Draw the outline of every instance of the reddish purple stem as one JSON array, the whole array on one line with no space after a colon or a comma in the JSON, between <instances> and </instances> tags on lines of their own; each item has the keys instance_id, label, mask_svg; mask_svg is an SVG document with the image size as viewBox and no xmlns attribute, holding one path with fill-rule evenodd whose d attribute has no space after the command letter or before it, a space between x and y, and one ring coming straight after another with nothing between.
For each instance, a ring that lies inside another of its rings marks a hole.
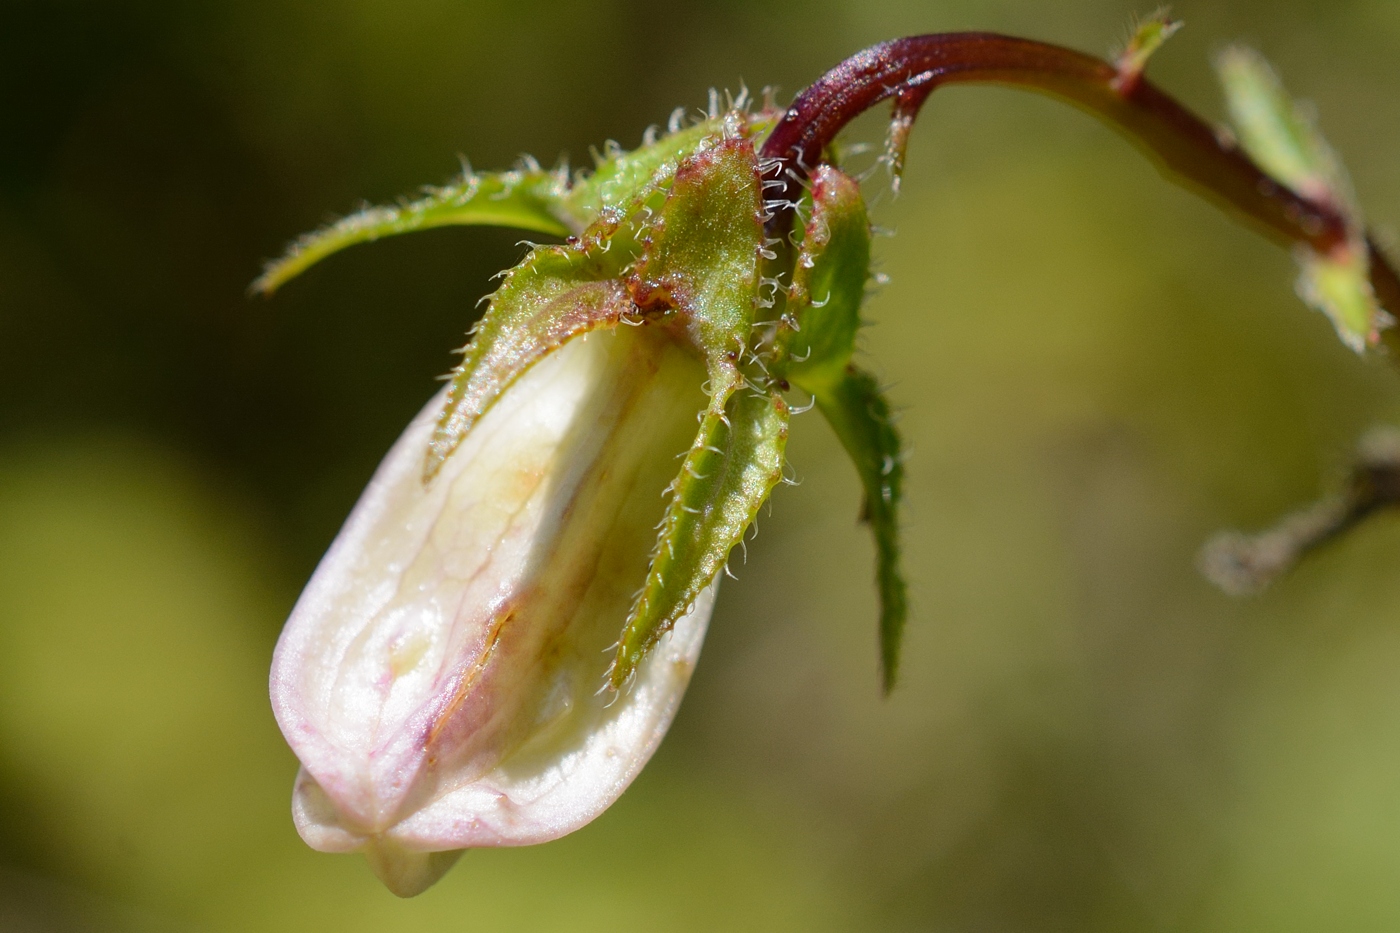
<instances>
[{"instance_id":1,"label":"reddish purple stem","mask_svg":"<svg viewBox=\"0 0 1400 933\"><path fill-rule=\"evenodd\" d=\"M1048 94L1087 110L1120 132L1157 162L1164 174L1257 222L1273 237L1286 243L1304 242L1319 252L1328 252L1347 240L1346 220L1325 205L1308 200L1270 178L1232 142L1145 79L1121 80L1114 64L1063 47L989 33L948 33L909 37L875 45L843 61L800 94L766 140L762 155L774 161L766 173L770 181L784 184L770 188L767 196L790 205L799 200L806 177L838 134L853 118L884 100L894 99L897 115L911 116L935 88L950 83L989 83L1015 86ZM1383 307L1400 312L1400 279L1370 238L1371 280ZM772 222L773 233L784 234L793 222L789 205L778 210ZM1384 332L1391 350L1400 350L1396 328Z\"/></svg>"}]
</instances>

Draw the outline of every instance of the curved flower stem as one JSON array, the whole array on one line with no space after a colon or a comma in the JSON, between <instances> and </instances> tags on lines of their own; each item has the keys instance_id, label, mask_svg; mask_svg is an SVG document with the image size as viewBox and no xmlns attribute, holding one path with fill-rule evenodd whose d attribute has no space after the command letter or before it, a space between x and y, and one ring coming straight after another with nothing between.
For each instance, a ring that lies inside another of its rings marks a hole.
<instances>
[{"instance_id":1,"label":"curved flower stem","mask_svg":"<svg viewBox=\"0 0 1400 933\"><path fill-rule=\"evenodd\" d=\"M1329 207L1303 197L1269 177L1231 141L1135 72L1122 72L1109 62L1063 47L989 33L948 33L908 37L875 45L843 61L800 94L766 140L763 150L771 186L769 197L780 203L769 228L774 235L785 234L791 223L791 205L797 201L808 172L820 162L824 151L847 122L887 98L894 103L896 147L927 95L944 84L987 83L1019 87L1047 94L1083 108L1120 132L1156 161L1167 176L1256 222L1265 233L1286 244L1302 243L1322 254L1344 246L1348 232L1345 218ZM1400 312L1400 278L1368 236L1371 283L1382 306ZM1382 332L1385 343L1400 360L1400 332L1393 328Z\"/></svg>"}]
</instances>

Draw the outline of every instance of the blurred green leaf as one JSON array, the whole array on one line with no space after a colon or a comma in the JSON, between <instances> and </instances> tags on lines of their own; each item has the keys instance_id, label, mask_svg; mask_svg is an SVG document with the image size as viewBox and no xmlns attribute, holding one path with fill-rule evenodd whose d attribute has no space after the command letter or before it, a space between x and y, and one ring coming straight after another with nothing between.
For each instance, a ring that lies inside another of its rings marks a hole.
<instances>
[{"instance_id":1,"label":"blurred green leaf","mask_svg":"<svg viewBox=\"0 0 1400 933\"><path fill-rule=\"evenodd\" d=\"M1347 224L1348 237L1325 255L1301 246L1297 253L1301 270L1297 291L1305 301L1328 316L1344 344L1359 353L1379 343L1379 331L1395 321L1380 307L1370 281L1369 255L1362 217L1343 166L1316 126L1313 115L1291 100L1274 70L1258 52L1236 45L1218 55L1217 64L1231 115L1245 151L1271 176L1290 189L1337 212Z\"/></svg>"},{"instance_id":2,"label":"blurred green leaf","mask_svg":"<svg viewBox=\"0 0 1400 933\"><path fill-rule=\"evenodd\" d=\"M1225 92L1230 116L1245 151L1272 177L1302 196L1324 203L1356 220L1350 185L1338 159L1316 126L1315 118L1290 98L1276 73L1263 56L1253 49L1236 45L1228 48L1217 57L1216 64Z\"/></svg>"},{"instance_id":3,"label":"blurred green leaf","mask_svg":"<svg viewBox=\"0 0 1400 933\"><path fill-rule=\"evenodd\" d=\"M1394 319L1380 307L1370 280L1368 257L1363 247L1348 244L1325 255L1304 248L1299 250L1300 273L1297 287L1299 295L1312 307L1325 313L1332 322L1340 340L1358 354L1379 342L1381 328L1393 325Z\"/></svg>"}]
</instances>

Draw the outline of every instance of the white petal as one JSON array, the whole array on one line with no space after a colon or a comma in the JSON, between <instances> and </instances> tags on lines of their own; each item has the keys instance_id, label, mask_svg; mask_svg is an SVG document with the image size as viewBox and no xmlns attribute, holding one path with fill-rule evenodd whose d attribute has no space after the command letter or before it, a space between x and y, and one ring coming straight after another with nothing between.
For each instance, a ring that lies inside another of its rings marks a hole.
<instances>
[{"instance_id":1,"label":"white petal","mask_svg":"<svg viewBox=\"0 0 1400 933\"><path fill-rule=\"evenodd\" d=\"M626 789L658 746L676 713L700 652L718 584L716 580L702 595L692 612L678 622L646 658L628 692L608 707L614 695L604 694L576 713L568 728L522 749L482 778L444 795L400 824L393 833L428 848L534 844L559 837L594 819Z\"/></svg>"},{"instance_id":2,"label":"white petal","mask_svg":"<svg viewBox=\"0 0 1400 933\"><path fill-rule=\"evenodd\" d=\"M299 601L277 647L272 676L273 706L284 732L303 763L293 807L298 827L309 845L333 852L369 847L373 862L391 874L407 864L404 887L438 868L398 857L405 852L533 843L560 836L593 818L621 793L657 746L676 710L699 652L713 597L713 588L649 657L632 688L620 695L596 694L634 592L644 578L664 489L695 430L694 414L703 405L701 363L652 327L574 339L525 373L481 420L426 490L421 481L423 459L442 396L430 403L391 450Z\"/></svg>"}]
</instances>

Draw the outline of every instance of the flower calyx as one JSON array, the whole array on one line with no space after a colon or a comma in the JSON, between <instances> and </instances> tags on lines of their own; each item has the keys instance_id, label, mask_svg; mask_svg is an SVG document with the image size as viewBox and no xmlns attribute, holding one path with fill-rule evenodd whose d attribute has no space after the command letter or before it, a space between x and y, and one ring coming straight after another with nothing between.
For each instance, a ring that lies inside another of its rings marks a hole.
<instances>
[{"instance_id":1,"label":"flower calyx","mask_svg":"<svg viewBox=\"0 0 1400 933\"><path fill-rule=\"evenodd\" d=\"M874 535L877 554L876 576L880 600L880 652L883 687L887 693L894 686L907 607L906 586L900 566L899 512L903 486L902 450L891 407L874 376L851 363L861 322L859 313L866 291L871 255L871 227L857 181L833 166L824 164L814 169L801 213L809 218L802 227L786 306L773 336L773 376L808 393L837 435L858 472L865 495L862 516Z\"/></svg>"}]
</instances>

